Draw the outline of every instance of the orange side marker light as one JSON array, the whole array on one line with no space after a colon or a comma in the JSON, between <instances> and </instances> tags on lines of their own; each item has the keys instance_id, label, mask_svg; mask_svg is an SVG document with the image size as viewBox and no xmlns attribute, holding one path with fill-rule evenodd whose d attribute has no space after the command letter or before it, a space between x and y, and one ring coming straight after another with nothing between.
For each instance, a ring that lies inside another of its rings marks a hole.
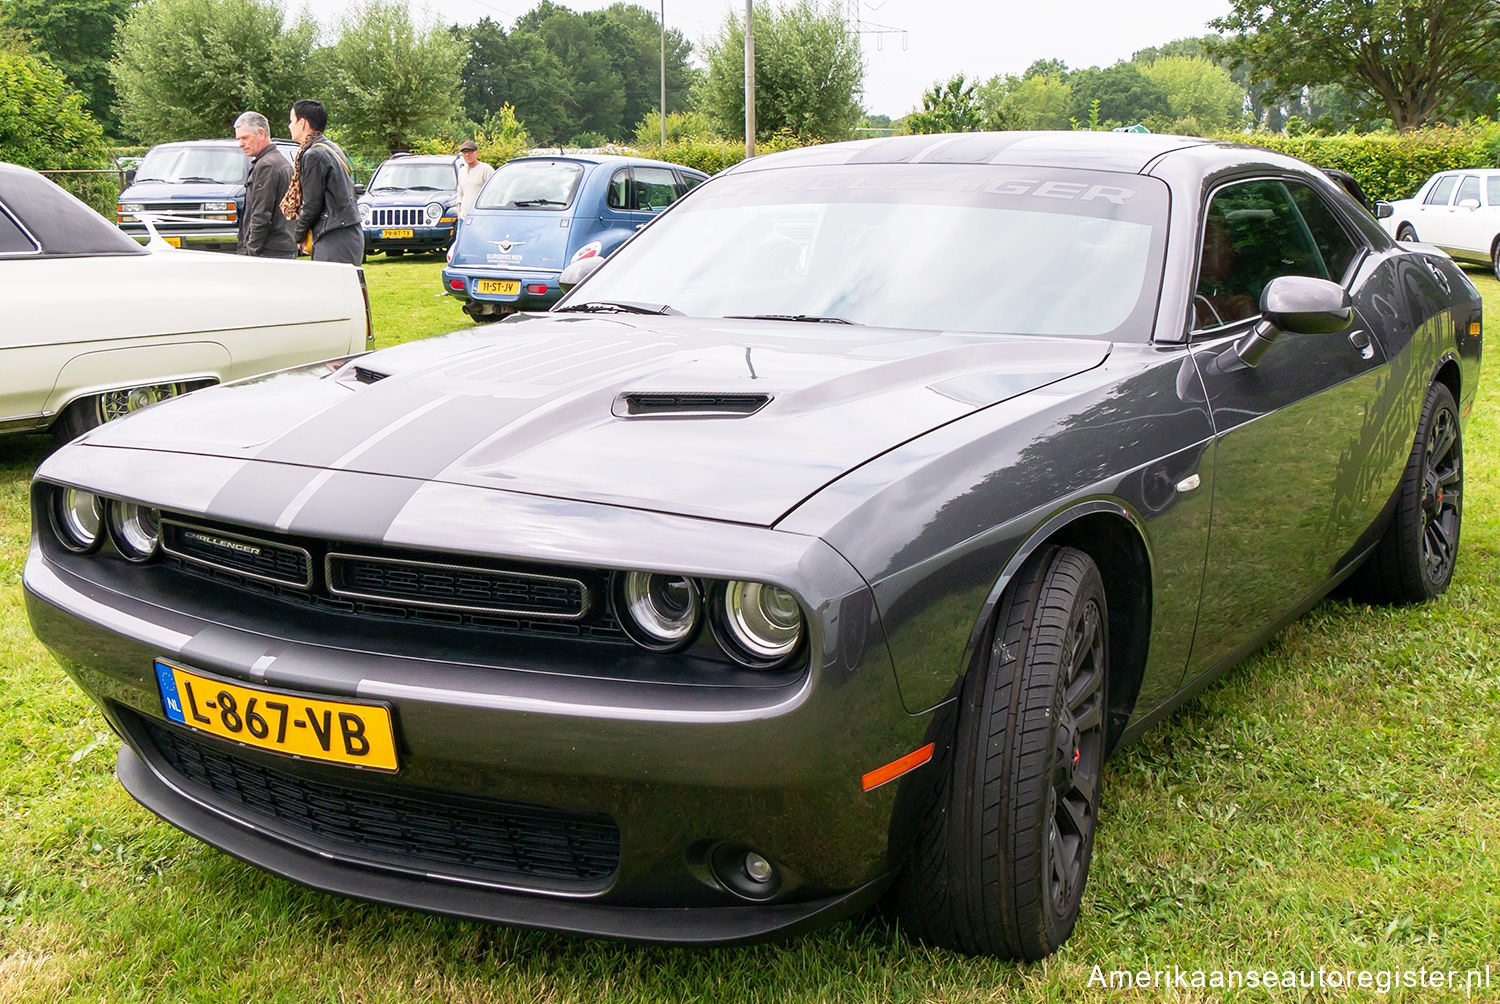
<instances>
[{"instance_id":1,"label":"orange side marker light","mask_svg":"<svg viewBox=\"0 0 1500 1004\"><path fill-rule=\"evenodd\" d=\"M872 790L928 762L932 757L934 750L934 743L928 744L890 763L864 774L862 778L862 790L867 791Z\"/></svg>"}]
</instances>

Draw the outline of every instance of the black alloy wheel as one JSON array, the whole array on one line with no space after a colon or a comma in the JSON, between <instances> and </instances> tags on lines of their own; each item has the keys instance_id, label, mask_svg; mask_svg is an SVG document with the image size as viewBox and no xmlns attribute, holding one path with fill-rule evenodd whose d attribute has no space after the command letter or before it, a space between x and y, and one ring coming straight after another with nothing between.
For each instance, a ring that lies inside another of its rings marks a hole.
<instances>
[{"instance_id":1,"label":"black alloy wheel","mask_svg":"<svg viewBox=\"0 0 1500 1004\"><path fill-rule=\"evenodd\" d=\"M1401 481L1391 521L1361 575L1362 593L1375 602L1406 604L1426 601L1445 591L1455 572L1462 519L1463 491L1462 435L1457 405L1450 390L1439 382L1429 387L1418 424L1417 436Z\"/></svg>"},{"instance_id":2,"label":"black alloy wheel","mask_svg":"<svg viewBox=\"0 0 1500 1004\"><path fill-rule=\"evenodd\" d=\"M1415 242L1418 240L1415 230L1410 224L1404 223L1397 228L1396 239L1400 241Z\"/></svg>"},{"instance_id":3,"label":"black alloy wheel","mask_svg":"<svg viewBox=\"0 0 1500 1004\"><path fill-rule=\"evenodd\" d=\"M922 940L969 953L1036 961L1052 953L1069 938L1077 919L1092 854L1105 749L1108 618L1102 579L1093 559L1075 548L1047 547L1035 554L1005 592L989 640L963 685L953 748L939 765L945 770L937 805L923 817L911 858L894 891L895 906L908 928Z\"/></svg>"}]
</instances>

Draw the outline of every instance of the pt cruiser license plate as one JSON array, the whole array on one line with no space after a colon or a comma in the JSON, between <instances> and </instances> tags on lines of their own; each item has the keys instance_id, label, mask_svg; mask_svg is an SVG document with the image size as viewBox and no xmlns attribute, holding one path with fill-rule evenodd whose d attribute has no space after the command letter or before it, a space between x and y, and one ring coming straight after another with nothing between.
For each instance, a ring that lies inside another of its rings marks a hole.
<instances>
[{"instance_id":1,"label":"pt cruiser license plate","mask_svg":"<svg viewBox=\"0 0 1500 1004\"><path fill-rule=\"evenodd\" d=\"M475 293L510 295L518 294L520 286L519 280L486 280L481 279L475 280L474 287Z\"/></svg>"},{"instance_id":2,"label":"pt cruiser license plate","mask_svg":"<svg viewBox=\"0 0 1500 1004\"><path fill-rule=\"evenodd\" d=\"M383 229L381 232L381 239L411 239L414 235L412 229Z\"/></svg>"},{"instance_id":3,"label":"pt cruiser license plate","mask_svg":"<svg viewBox=\"0 0 1500 1004\"><path fill-rule=\"evenodd\" d=\"M158 658L155 670L164 710L169 719L187 727L258 748L323 761L393 771L397 768L391 713L387 706L322 700L215 680Z\"/></svg>"}]
</instances>

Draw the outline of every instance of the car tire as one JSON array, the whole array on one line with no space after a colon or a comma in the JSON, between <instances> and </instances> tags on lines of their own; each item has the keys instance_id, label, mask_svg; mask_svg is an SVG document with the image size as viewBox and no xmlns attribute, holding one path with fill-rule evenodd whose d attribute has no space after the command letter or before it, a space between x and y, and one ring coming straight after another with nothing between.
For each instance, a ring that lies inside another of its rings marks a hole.
<instances>
[{"instance_id":1,"label":"car tire","mask_svg":"<svg viewBox=\"0 0 1500 1004\"><path fill-rule=\"evenodd\" d=\"M1073 548L1049 547L1034 555L1006 590L988 638L962 688L954 743L939 765L944 768L933 811L922 814L910 859L893 890L893 904L906 927L923 941L968 953L1035 961L1052 953L1068 939L1077 919L1092 850L1104 753L1108 616L1102 577L1090 556Z\"/></svg>"},{"instance_id":2,"label":"car tire","mask_svg":"<svg viewBox=\"0 0 1500 1004\"><path fill-rule=\"evenodd\" d=\"M51 427L51 431L58 444L65 443L106 422L160 401L189 392L190 384L168 383L108 392L77 399L68 405Z\"/></svg>"},{"instance_id":3,"label":"car tire","mask_svg":"<svg viewBox=\"0 0 1500 1004\"><path fill-rule=\"evenodd\" d=\"M1374 603L1409 604L1427 601L1445 591L1455 571L1462 517L1463 487L1462 435L1457 405L1450 390L1439 382L1429 387L1420 416L1415 442L1398 487L1394 510L1379 543L1357 575L1355 594Z\"/></svg>"},{"instance_id":4,"label":"car tire","mask_svg":"<svg viewBox=\"0 0 1500 1004\"><path fill-rule=\"evenodd\" d=\"M389 258L402 257L405 253L405 248L390 248L385 250L385 255Z\"/></svg>"},{"instance_id":5,"label":"car tire","mask_svg":"<svg viewBox=\"0 0 1500 1004\"><path fill-rule=\"evenodd\" d=\"M1500 281L1500 237L1497 237L1492 247L1491 258L1492 274Z\"/></svg>"},{"instance_id":6,"label":"car tire","mask_svg":"<svg viewBox=\"0 0 1500 1004\"><path fill-rule=\"evenodd\" d=\"M1407 223L1403 223L1397 228L1396 237L1397 241L1415 242L1419 240L1413 227Z\"/></svg>"}]
</instances>

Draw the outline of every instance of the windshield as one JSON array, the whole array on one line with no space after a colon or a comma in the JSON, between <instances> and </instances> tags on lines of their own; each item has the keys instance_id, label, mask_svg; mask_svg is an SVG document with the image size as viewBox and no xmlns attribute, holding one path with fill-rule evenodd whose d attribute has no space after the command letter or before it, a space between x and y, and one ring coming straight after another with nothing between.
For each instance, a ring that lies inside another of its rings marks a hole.
<instances>
[{"instance_id":1,"label":"windshield","mask_svg":"<svg viewBox=\"0 0 1500 1004\"><path fill-rule=\"evenodd\" d=\"M227 184L243 184L248 174L249 160L237 147L189 147L158 147L150 150L137 169L135 181L196 182L209 182Z\"/></svg>"},{"instance_id":2,"label":"windshield","mask_svg":"<svg viewBox=\"0 0 1500 1004\"><path fill-rule=\"evenodd\" d=\"M824 320L930 330L1147 339L1164 244L1167 191L1156 179L1089 172L944 165L847 165L753 172L716 179L695 192L624 247L563 303L618 302L655 304L695 316ZM829 336L820 324L815 337Z\"/></svg>"},{"instance_id":3,"label":"windshield","mask_svg":"<svg viewBox=\"0 0 1500 1004\"><path fill-rule=\"evenodd\" d=\"M369 186L369 190L391 189L456 192L457 184L456 170L451 164L411 163L397 161L381 164Z\"/></svg>"},{"instance_id":4,"label":"windshield","mask_svg":"<svg viewBox=\"0 0 1500 1004\"><path fill-rule=\"evenodd\" d=\"M583 165L575 162L559 161L512 161L500 167L484 187L476 203L476 208L484 209L507 208L533 208L554 210L565 207L571 203L579 180L583 173Z\"/></svg>"}]
</instances>

